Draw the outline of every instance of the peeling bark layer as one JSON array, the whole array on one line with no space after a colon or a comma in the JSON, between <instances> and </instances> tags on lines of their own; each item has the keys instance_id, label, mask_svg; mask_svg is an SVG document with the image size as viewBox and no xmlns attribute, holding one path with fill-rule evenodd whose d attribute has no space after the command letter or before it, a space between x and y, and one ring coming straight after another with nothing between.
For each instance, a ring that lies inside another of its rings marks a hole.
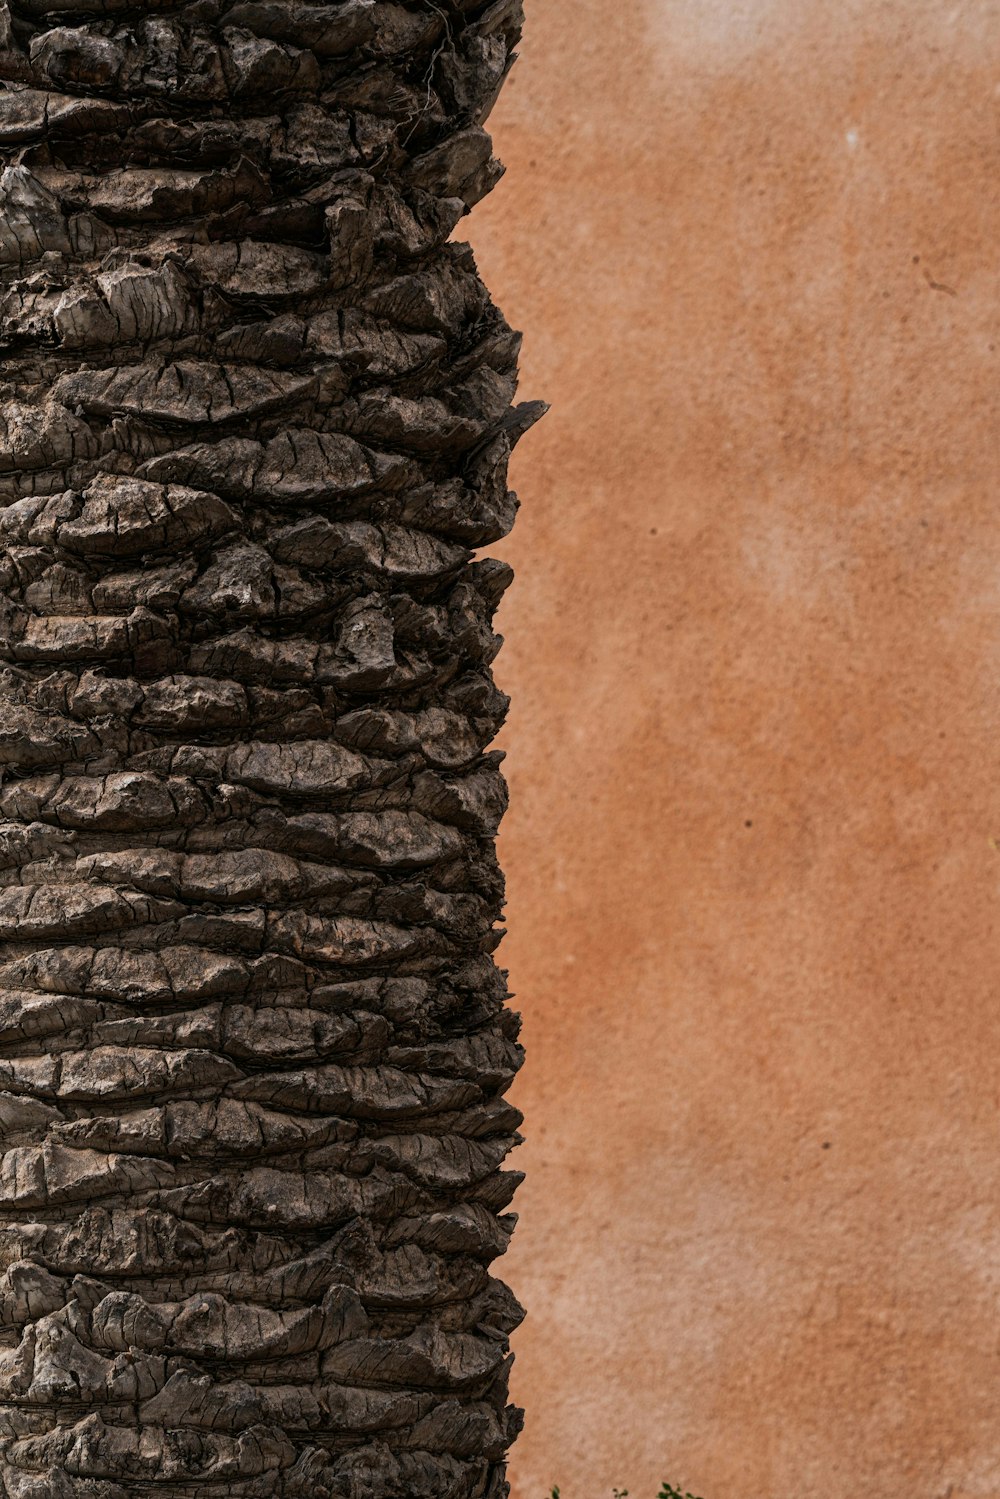
<instances>
[{"instance_id":1,"label":"peeling bark layer","mask_svg":"<svg viewBox=\"0 0 1000 1499\"><path fill-rule=\"evenodd\" d=\"M507 1406L508 1335L522 1313L488 1266L506 1247L516 1173L500 1169L521 1121L502 1097L521 1059L503 977L492 959L503 895L493 840L506 795L491 742L507 704L492 682L492 615L510 571L471 552L508 532L516 503L505 482L510 445L538 411L513 405L517 340L486 296L467 248L447 242L459 219L500 175L482 124L507 71L520 27L520 0L191 0L20 0L0 8L0 343L0 662L0 1492L12 1499L118 1499L126 1494L368 1499L497 1499L519 1413Z\"/></svg>"}]
</instances>

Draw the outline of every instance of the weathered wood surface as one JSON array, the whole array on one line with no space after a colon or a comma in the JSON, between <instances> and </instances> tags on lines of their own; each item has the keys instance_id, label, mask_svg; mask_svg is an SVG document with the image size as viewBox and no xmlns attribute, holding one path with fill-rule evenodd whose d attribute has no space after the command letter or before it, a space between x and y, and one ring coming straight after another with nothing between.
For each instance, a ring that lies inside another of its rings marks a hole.
<instances>
[{"instance_id":1,"label":"weathered wood surface","mask_svg":"<svg viewBox=\"0 0 1000 1499\"><path fill-rule=\"evenodd\" d=\"M488 1267L507 1244L515 1173L501 1168L521 1120L502 1097L521 1059L495 949L503 894L493 843L506 795L491 742L507 705L492 681L493 613L510 570L471 554L509 531L516 505L505 480L510 446L538 410L513 406L517 344L451 231L500 174L482 124L509 67L520 26L520 0L190 0L20 0L0 7L0 609L0 1309L0 1491L13 1499L113 1499L140 1494L312 1499L498 1499L519 1412L507 1406L508 1336L522 1312Z\"/></svg>"}]
</instances>

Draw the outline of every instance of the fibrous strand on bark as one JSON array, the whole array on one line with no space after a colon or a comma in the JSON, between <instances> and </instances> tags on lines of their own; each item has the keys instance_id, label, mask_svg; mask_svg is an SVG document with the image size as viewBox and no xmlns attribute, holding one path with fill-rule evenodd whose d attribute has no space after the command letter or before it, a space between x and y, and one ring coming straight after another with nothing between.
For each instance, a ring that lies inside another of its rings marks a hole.
<instances>
[{"instance_id":1,"label":"fibrous strand on bark","mask_svg":"<svg viewBox=\"0 0 1000 1499\"><path fill-rule=\"evenodd\" d=\"M490 673L499 642L491 622L510 569L472 553L508 533L517 505L505 478L510 448L540 408L513 405L518 345L452 230L500 176L484 123L515 54L521 0L0 0L0 1298L0 1493L11 1499L121 1499L133 1495L263 1499L499 1499L519 1412L507 1404L508 1336L523 1314L489 1265L507 1246L516 1173L502 1169L521 1120L503 1096L520 1062L516 1023L494 957L504 894L493 842L507 799L492 741L507 706Z\"/></svg>"}]
</instances>

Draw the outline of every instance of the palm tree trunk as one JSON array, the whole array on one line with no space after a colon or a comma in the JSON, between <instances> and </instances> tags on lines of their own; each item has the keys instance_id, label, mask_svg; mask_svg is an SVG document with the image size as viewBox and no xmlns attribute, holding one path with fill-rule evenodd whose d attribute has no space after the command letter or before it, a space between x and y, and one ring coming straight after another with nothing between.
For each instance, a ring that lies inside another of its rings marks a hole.
<instances>
[{"instance_id":1,"label":"palm tree trunk","mask_svg":"<svg viewBox=\"0 0 1000 1499\"><path fill-rule=\"evenodd\" d=\"M503 891L493 843L506 795L491 742L507 705L492 681L492 615L510 571L470 551L507 533L517 504L505 485L509 446L539 411L512 405L518 342L485 294L467 246L446 242L458 220L500 175L482 124L511 63L521 0L15 0L0 7L0 340L4 356L0 432L0 1134L0 1492L10 1499L119 1499L125 1495L373 1499L498 1499L519 1413L507 1405L508 1336L522 1312L487 1266L507 1246L516 1173L500 1169L521 1119L502 1097L521 1059L503 974L493 963Z\"/></svg>"}]
</instances>

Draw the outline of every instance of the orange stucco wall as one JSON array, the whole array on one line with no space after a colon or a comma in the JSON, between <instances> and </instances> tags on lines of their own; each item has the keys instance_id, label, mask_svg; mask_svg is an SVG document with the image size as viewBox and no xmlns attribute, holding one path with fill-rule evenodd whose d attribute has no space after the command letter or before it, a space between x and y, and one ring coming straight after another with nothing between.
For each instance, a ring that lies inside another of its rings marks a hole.
<instances>
[{"instance_id":1,"label":"orange stucco wall","mask_svg":"<svg viewBox=\"0 0 1000 1499\"><path fill-rule=\"evenodd\" d=\"M531 1313L519 1336L514 1388L529 1417L511 1469L516 1499L593 1499L617 1483L648 1499L666 1475L710 1499L996 1499L1000 1494L1000 782L1000 4L970 0L533 0L521 60L491 123L509 175L470 224L481 267L508 316L526 331L522 394L554 403L515 458L523 513L505 554L519 574L503 614L502 682L515 698L506 744L514 799L503 837L511 933L503 951L525 1014L530 1057L516 1094L528 1117L521 1229L506 1271Z\"/></svg>"}]
</instances>

